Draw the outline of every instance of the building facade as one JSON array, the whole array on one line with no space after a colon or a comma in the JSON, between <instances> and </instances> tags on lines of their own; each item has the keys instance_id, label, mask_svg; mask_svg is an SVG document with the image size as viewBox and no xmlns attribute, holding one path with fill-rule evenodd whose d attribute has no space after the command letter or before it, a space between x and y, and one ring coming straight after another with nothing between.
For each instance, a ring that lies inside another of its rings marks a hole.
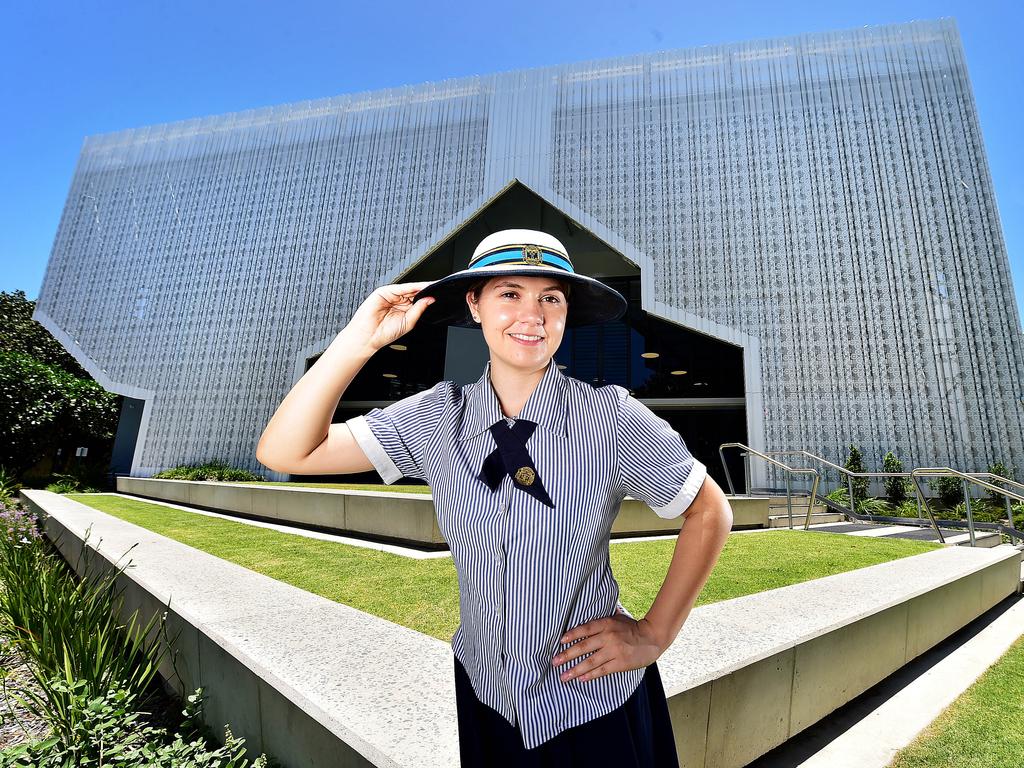
<instances>
[{"instance_id":1,"label":"building facade","mask_svg":"<svg viewBox=\"0 0 1024 768\"><path fill-rule=\"evenodd\" d=\"M713 471L720 442L739 441L763 450L803 449L841 463L850 442L860 446L870 469L891 449L907 464L982 471L995 459L1021 467L1024 351L1009 265L961 42L952 18L648 54L434 82L140 128L85 138L34 315L107 389L129 398L119 443L126 473L145 476L171 466L216 458L272 476L254 457L257 440L281 399L377 285L438 277L465 266L476 241L503 226L541 228L563 239L578 270L605 279L630 295L631 311L621 323L568 335L558 358L568 374L596 383L623 383L673 423ZM473 382L486 360L479 331L419 327L402 349L382 350L345 394L336 421L421 389L444 377Z\"/></svg>"}]
</instances>

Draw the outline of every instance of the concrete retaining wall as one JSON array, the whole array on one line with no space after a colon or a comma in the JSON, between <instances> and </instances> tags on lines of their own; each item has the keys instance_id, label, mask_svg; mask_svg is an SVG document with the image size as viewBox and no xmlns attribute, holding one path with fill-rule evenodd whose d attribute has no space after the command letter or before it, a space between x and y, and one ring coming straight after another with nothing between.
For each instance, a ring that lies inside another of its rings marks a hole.
<instances>
[{"instance_id":1,"label":"concrete retaining wall","mask_svg":"<svg viewBox=\"0 0 1024 768\"><path fill-rule=\"evenodd\" d=\"M391 541L438 549L447 547L437 525L431 494L306 488L255 484L117 477L117 492L277 522L298 523L333 532L361 535L384 541ZM667 519L660 517L641 501L626 496L612 529L612 536L621 536L679 532L681 518ZM730 497L735 529L768 527L770 498L765 497ZM802 525L807 506L794 504L795 521Z\"/></svg>"},{"instance_id":2,"label":"concrete retaining wall","mask_svg":"<svg viewBox=\"0 0 1024 768\"><path fill-rule=\"evenodd\" d=\"M143 621L170 603L168 626L179 654L176 670L165 664L160 673L180 693L202 685L207 688L206 722L221 736L225 722L246 739L252 758L265 751L287 766L458 766L458 746L451 650L448 643L284 584L50 492L22 491L26 504L47 515L46 532L74 564L87 529L93 527L89 542L109 564L129 550L132 564L124 575L127 613L141 606ZM1021 553L1010 546L987 549L953 547L694 609L673 645L658 660L669 703L681 765L721 768L744 765L851 699L1020 588Z\"/></svg>"}]
</instances>

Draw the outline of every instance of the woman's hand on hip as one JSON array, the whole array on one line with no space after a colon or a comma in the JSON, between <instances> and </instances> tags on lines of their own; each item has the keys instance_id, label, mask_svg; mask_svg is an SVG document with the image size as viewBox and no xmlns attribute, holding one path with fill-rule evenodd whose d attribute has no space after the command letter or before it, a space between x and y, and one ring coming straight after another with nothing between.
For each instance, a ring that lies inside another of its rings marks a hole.
<instances>
[{"instance_id":1,"label":"woman's hand on hip","mask_svg":"<svg viewBox=\"0 0 1024 768\"><path fill-rule=\"evenodd\" d=\"M562 643L577 642L554 657L551 664L556 667L589 653L588 657L563 673L561 678L564 682L574 678L586 681L612 673L644 668L654 662L664 651L656 637L655 633L645 619L636 620L624 614L618 613L612 616L594 620L568 630L561 638Z\"/></svg>"},{"instance_id":2,"label":"woman's hand on hip","mask_svg":"<svg viewBox=\"0 0 1024 768\"><path fill-rule=\"evenodd\" d=\"M387 285L378 287L366 298L356 311L346 327L356 333L374 350L380 349L412 330L425 310L434 300L431 296L415 302L415 295L432 281L424 281Z\"/></svg>"}]
</instances>

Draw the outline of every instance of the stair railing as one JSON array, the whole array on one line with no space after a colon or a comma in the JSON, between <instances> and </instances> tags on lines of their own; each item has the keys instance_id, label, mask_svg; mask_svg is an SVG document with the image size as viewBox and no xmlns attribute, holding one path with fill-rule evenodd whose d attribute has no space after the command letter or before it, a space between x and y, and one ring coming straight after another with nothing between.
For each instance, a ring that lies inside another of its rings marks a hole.
<instances>
[{"instance_id":1,"label":"stair railing","mask_svg":"<svg viewBox=\"0 0 1024 768\"><path fill-rule=\"evenodd\" d=\"M1020 485L1017 481L1012 481L990 473L966 473L947 467L920 467L912 470L911 475L918 493L923 498L930 517L931 515L930 505L921 488L919 478L926 476L948 476L961 478L963 489L963 494L970 542L972 547L976 546L975 527L971 507L971 500L969 482L977 485L986 490L1002 494L1007 501L1010 529L1016 530L1013 524L1013 516L1010 498L1024 503L1024 495L1002 488L977 476L982 475L993 477L1000 481Z\"/></svg>"},{"instance_id":2,"label":"stair railing","mask_svg":"<svg viewBox=\"0 0 1024 768\"><path fill-rule=\"evenodd\" d=\"M786 472L786 491L789 528L793 529L792 492L791 481L792 475L799 474L813 475L813 483L808 501L807 512L804 526L805 530L809 529L811 516L815 501L819 482L819 473L815 469L807 467L799 468L791 467L779 461L764 453L739 442L722 443L719 448L720 459L724 470L730 494L735 495L735 491L730 472L725 460L724 453L724 448L737 448L744 452L745 466L747 467L748 481L749 487L749 456L753 455Z\"/></svg>"}]
</instances>

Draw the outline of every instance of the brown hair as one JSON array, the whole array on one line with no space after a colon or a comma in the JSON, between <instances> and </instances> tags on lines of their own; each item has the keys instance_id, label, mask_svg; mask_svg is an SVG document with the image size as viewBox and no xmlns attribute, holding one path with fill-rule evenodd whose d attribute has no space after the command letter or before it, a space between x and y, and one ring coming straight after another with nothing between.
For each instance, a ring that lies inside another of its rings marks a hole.
<instances>
[{"instance_id":1,"label":"brown hair","mask_svg":"<svg viewBox=\"0 0 1024 768\"><path fill-rule=\"evenodd\" d=\"M468 290L472 292L474 302L479 302L480 294L485 285L497 275L491 277L483 278L471 284ZM570 299L572 286L569 281L561 280L555 277L555 280L559 285L567 301Z\"/></svg>"}]
</instances>

